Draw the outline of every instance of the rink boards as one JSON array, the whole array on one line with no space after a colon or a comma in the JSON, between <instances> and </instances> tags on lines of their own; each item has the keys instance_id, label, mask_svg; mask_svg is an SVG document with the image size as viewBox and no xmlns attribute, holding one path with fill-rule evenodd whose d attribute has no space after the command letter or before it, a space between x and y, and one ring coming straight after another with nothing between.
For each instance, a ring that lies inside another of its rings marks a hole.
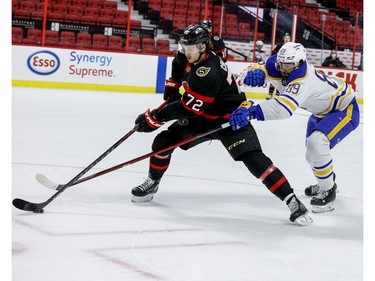
<instances>
[{"instance_id":1,"label":"rink boards","mask_svg":"<svg viewBox=\"0 0 375 281\"><path fill-rule=\"evenodd\" d=\"M172 57L152 55L129 54L117 52L104 52L87 50L36 47L32 46L12 46L12 85L24 87L51 88L92 90L126 92L153 93L162 93L164 89L164 83L166 78L170 77ZM334 75L341 77L351 84L358 93L359 102L363 103L363 71L319 67L325 74ZM262 87L250 88L252 87L241 86L242 91L246 93L248 97L261 98L267 96L269 84ZM248 62L228 61L230 71L235 74L240 74L248 66Z\"/></svg>"}]
</instances>

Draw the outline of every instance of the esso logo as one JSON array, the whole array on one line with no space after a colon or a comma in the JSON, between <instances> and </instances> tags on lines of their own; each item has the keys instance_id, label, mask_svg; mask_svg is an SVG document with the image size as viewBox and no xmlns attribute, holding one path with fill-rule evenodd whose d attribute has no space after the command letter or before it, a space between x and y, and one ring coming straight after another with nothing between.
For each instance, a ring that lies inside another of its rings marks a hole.
<instances>
[{"instance_id":1,"label":"esso logo","mask_svg":"<svg viewBox=\"0 0 375 281\"><path fill-rule=\"evenodd\" d=\"M50 51L40 51L30 55L28 59L27 64L30 70L35 73L41 75L48 75L54 73L58 69L60 65L60 61L57 55Z\"/></svg>"}]
</instances>

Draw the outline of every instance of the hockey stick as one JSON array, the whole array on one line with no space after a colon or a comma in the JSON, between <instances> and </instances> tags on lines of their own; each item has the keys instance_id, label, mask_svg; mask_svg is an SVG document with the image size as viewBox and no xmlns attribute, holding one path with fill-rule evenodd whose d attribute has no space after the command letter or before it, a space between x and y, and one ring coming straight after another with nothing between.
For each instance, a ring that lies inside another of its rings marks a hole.
<instances>
[{"instance_id":1,"label":"hockey stick","mask_svg":"<svg viewBox=\"0 0 375 281\"><path fill-rule=\"evenodd\" d=\"M107 169L102 171L83 178L72 184L72 186L89 180L111 172L117 170L121 168L135 163L150 157L175 148L191 142L213 133L214 133L230 126L228 122L222 125L222 126L210 131L193 136L180 142L160 150L143 155L123 163ZM61 190L64 186L63 184L58 184L53 182L45 176L41 174L38 174L41 180L39 182L43 185L49 188L57 190Z\"/></svg>"},{"instance_id":2,"label":"hockey stick","mask_svg":"<svg viewBox=\"0 0 375 281\"><path fill-rule=\"evenodd\" d=\"M136 124L135 127L122 138L95 161L94 160L95 164L90 164L90 169L92 168L98 163L106 156L116 148L136 131L137 131L138 127ZM63 184L56 184L49 180L47 177L40 173L37 173L35 176L36 180L41 184L46 187L51 188L49 189L59 190L65 185ZM166 100L155 110L159 110L165 107L170 101L171 100ZM85 171L88 172L88 171L89 170Z\"/></svg>"},{"instance_id":3,"label":"hockey stick","mask_svg":"<svg viewBox=\"0 0 375 281\"><path fill-rule=\"evenodd\" d=\"M131 130L113 145L93 162L74 178L71 181L64 185L59 185L59 189L60 189L64 186L70 184L68 183L73 182L70 186L75 184L73 183L80 178L90 170L102 160L122 143L127 139L134 133L136 132L138 128L138 124L136 124ZM44 174L37 173L35 177L38 182L43 185L49 187L53 189L57 189L58 188L52 188L53 182L49 181L48 178L43 175Z\"/></svg>"},{"instance_id":4,"label":"hockey stick","mask_svg":"<svg viewBox=\"0 0 375 281\"><path fill-rule=\"evenodd\" d=\"M61 188L61 192L62 191L71 186L102 160L122 143L127 139L135 132L138 130L138 123L131 130L113 145L77 175ZM45 205L47 205L57 197L60 193L57 193L45 202L40 204L41 208L36 207L39 204L33 204L29 206L28 202L21 199L14 199L12 203L17 208L28 211L32 211L38 213L42 213ZM159 110L165 106L170 100L166 100L156 109Z\"/></svg>"},{"instance_id":5,"label":"hockey stick","mask_svg":"<svg viewBox=\"0 0 375 281\"><path fill-rule=\"evenodd\" d=\"M41 203L32 203L22 199L17 198L12 201L13 205L17 208L21 210L27 211L31 211L37 213L42 213L44 212L43 208L45 207L55 199L63 192L69 187L103 175L121 168L135 163L150 157L186 144L201 138L219 131L231 126L228 122L219 127L196 135L170 146L160 150L148 153L133 159L110 168L86 177L79 179L79 175L80 177L86 169L79 174L69 182L63 186L52 196L46 201Z\"/></svg>"}]
</instances>

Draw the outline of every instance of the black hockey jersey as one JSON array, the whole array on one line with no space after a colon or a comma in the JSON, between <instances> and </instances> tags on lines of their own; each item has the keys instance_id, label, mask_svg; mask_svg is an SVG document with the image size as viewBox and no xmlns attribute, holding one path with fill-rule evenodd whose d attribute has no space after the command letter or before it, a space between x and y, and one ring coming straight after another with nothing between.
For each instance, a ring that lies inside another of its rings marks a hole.
<instances>
[{"instance_id":1,"label":"black hockey jersey","mask_svg":"<svg viewBox=\"0 0 375 281\"><path fill-rule=\"evenodd\" d=\"M173 102L162 109L158 113L159 118L166 121L183 118L192 118L199 117L206 121L209 120L216 121L213 123L222 123L227 122L232 112L240 105L242 101L246 100L245 94L241 92L227 66L219 57L212 52L205 54L205 60L195 65L191 64L187 62L183 68L182 79L184 81L182 84L185 90L181 100Z\"/></svg>"}]
</instances>

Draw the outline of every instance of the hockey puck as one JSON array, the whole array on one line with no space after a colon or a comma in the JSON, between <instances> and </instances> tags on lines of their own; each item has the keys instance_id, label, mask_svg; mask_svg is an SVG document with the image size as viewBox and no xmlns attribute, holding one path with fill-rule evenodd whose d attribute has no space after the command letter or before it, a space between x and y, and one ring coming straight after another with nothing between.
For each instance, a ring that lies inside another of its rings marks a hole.
<instances>
[{"instance_id":1,"label":"hockey puck","mask_svg":"<svg viewBox=\"0 0 375 281\"><path fill-rule=\"evenodd\" d=\"M44 213L44 210L42 209L36 209L32 211L35 213Z\"/></svg>"}]
</instances>

